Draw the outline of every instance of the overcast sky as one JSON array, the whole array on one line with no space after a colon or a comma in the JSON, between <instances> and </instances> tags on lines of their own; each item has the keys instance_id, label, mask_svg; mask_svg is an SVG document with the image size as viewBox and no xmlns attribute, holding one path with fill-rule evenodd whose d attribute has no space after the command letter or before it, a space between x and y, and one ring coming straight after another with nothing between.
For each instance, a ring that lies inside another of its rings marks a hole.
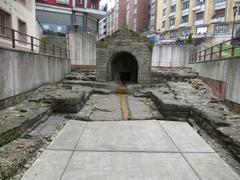
<instances>
[{"instance_id":1,"label":"overcast sky","mask_svg":"<svg viewBox=\"0 0 240 180\"><path fill-rule=\"evenodd\" d=\"M107 2L108 6L108 10L110 10L114 5L115 0L101 0L100 2L101 6L104 6Z\"/></svg>"}]
</instances>

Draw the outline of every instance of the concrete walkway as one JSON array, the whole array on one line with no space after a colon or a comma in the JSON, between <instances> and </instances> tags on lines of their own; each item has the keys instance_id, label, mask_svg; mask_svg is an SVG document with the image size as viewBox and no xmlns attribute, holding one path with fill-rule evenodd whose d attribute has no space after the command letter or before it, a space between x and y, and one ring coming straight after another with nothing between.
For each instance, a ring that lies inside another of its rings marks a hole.
<instances>
[{"instance_id":1,"label":"concrete walkway","mask_svg":"<svg viewBox=\"0 0 240 180\"><path fill-rule=\"evenodd\" d=\"M181 122L157 121L153 120L143 121L115 121L93 122L69 121L55 139L40 156L22 178L24 180L56 180L60 179L65 180L240 180L238 176L207 144L187 123Z\"/></svg>"}]
</instances>

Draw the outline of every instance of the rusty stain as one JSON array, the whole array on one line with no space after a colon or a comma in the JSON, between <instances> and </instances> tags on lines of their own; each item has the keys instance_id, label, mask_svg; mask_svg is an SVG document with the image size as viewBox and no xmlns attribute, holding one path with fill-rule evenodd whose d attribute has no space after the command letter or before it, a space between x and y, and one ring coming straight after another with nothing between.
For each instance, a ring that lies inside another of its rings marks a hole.
<instances>
[{"instance_id":1,"label":"rusty stain","mask_svg":"<svg viewBox=\"0 0 240 180\"><path fill-rule=\"evenodd\" d=\"M119 95L121 108L122 112L122 116L123 120L128 120L130 118L129 113L128 105L127 100L126 91L126 87L122 85L118 88L118 93Z\"/></svg>"}]
</instances>

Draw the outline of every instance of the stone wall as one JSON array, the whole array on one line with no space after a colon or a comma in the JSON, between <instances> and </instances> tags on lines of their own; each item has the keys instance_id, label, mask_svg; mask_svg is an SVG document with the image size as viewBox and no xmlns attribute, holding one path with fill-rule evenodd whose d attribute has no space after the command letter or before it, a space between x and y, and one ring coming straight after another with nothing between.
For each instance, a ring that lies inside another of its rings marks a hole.
<instances>
[{"instance_id":1,"label":"stone wall","mask_svg":"<svg viewBox=\"0 0 240 180\"><path fill-rule=\"evenodd\" d=\"M152 66L169 67L185 67L188 65L190 57L190 55L194 53L198 48L199 47L191 46L178 46L160 45L156 45L153 47L152 60Z\"/></svg>"},{"instance_id":2,"label":"stone wall","mask_svg":"<svg viewBox=\"0 0 240 180\"><path fill-rule=\"evenodd\" d=\"M106 38L102 39L97 42L97 52L96 73L96 77L97 81L107 81L111 80L110 75L110 66L111 62L117 54L122 53L128 53L135 57L137 61L138 67L138 80L137 78L138 83L151 83L151 44L147 38L127 29L123 29L119 31Z\"/></svg>"},{"instance_id":3,"label":"stone wall","mask_svg":"<svg viewBox=\"0 0 240 180\"><path fill-rule=\"evenodd\" d=\"M239 113L240 111L240 62L239 58L226 58L228 59L220 60L208 61L204 62L200 62L193 64L188 65L193 68L193 71L198 72L200 77L210 86L214 94L225 100L230 104L234 105L238 111Z\"/></svg>"},{"instance_id":4,"label":"stone wall","mask_svg":"<svg viewBox=\"0 0 240 180\"><path fill-rule=\"evenodd\" d=\"M0 57L1 55L0 62L0 108L5 106L5 100L13 97L20 94L28 92L46 83L51 83L59 81L63 79L70 71L70 60L68 59L51 56L29 52L12 49L0 48Z\"/></svg>"},{"instance_id":5,"label":"stone wall","mask_svg":"<svg viewBox=\"0 0 240 180\"><path fill-rule=\"evenodd\" d=\"M70 53L71 64L74 65L96 65L96 36L92 34L90 34L86 32L70 32L68 35L68 41Z\"/></svg>"}]
</instances>

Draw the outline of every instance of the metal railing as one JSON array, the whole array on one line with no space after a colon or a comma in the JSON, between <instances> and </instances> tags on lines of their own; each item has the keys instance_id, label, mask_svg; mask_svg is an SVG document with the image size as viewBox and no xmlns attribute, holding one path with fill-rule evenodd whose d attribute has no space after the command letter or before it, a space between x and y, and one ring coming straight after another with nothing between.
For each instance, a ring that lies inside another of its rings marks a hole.
<instances>
[{"instance_id":1,"label":"metal railing","mask_svg":"<svg viewBox=\"0 0 240 180\"><path fill-rule=\"evenodd\" d=\"M214 60L218 60L231 57L240 57L240 38L234 38L216 45L212 46L211 47L200 51L190 56L190 64L198 62L210 61Z\"/></svg>"},{"instance_id":2,"label":"metal railing","mask_svg":"<svg viewBox=\"0 0 240 180\"><path fill-rule=\"evenodd\" d=\"M69 50L66 48L61 47L53 43L49 43L38 38L32 36L13 29L2 25L0 25L0 38L3 40L10 40L10 45L11 43L12 48L19 49L29 50L35 52L43 53L44 54L51 55L59 57L69 58L70 56Z\"/></svg>"}]
</instances>

